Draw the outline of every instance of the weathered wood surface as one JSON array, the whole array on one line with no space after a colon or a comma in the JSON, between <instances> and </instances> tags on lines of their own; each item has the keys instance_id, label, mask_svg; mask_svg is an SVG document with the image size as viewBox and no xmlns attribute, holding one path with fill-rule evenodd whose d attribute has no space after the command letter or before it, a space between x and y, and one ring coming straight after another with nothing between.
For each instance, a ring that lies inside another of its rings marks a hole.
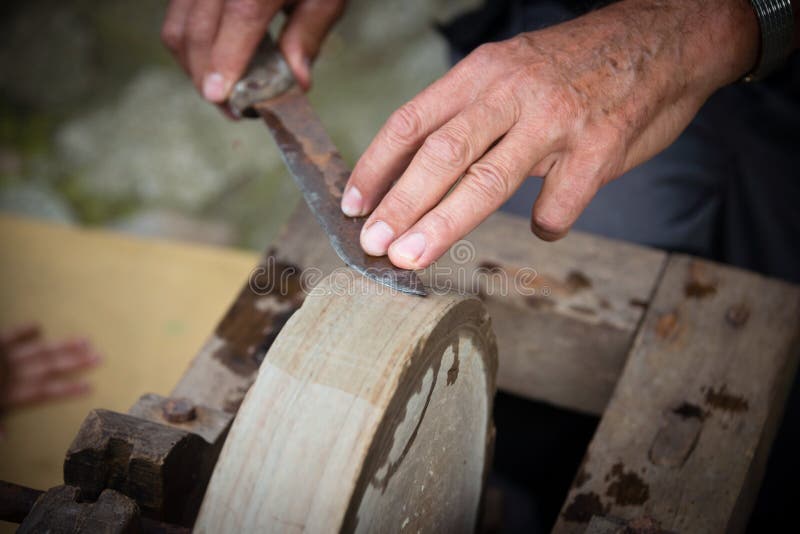
<instances>
[{"instance_id":1,"label":"weathered wood surface","mask_svg":"<svg viewBox=\"0 0 800 534\"><path fill-rule=\"evenodd\" d=\"M648 303L655 289L666 259L664 252L577 232L556 243L545 243L530 234L528 221L520 217L496 212L440 260L437 269L428 269L422 277L431 286L480 294L492 318L499 349L498 387L521 396L584 412L601 414L610 397ZM312 268L326 274L342 266L310 212L301 204L293 215L275 246L280 259L302 269Z\"/></svg>"},{"instance_id":2,"label":"weathered wood surface","mask_svg":"<svg viewBox=\"0 0 800 534\"><path fill-rule=\"evenodd\" d=\"M361 276L325 279L286 325L271 348L235 420L211 480L195 528L195 532L337 532L341 530L365 532L469 532L474 530L484 477L490 461L492 400L495 386L496 349L487 314L479 299L439 294L424 298L394 294Z\"/></svg>"},{"instance_id":3,"label":"weathered wood surface","mask_svg":"<svg viewBox=\"0 0 800 534\"><path fill-rule=\"evenodd\" d=\"M64 464L64 483L81 489L81 497L85 500L96 500L105 489L113 489L133 499L146 516L176 524L191 525L195 517L222 444L212 445L196 434L182 429L124 414L98 409L89 414L67 452Z\"/></svg>"},{"instance_id":4,"label":"weathered wood surface","mask_svg":"<svg viewBox=\"0 0 800 534\"><path fill-rule=\"evenodd\" d=\"M230 307L171 393L172 397L189 399L194 403L234 414L254 379L258 366L280 330L292 314L301 304L305 296L299 284L300 274L296 267L282 262L274 249L270 249L254 269Z\"/></svg>"},{"instance_id":5,"label":"weathered wood surface","mask_svg":"<svg viewBox=\"0 0 800 534\"><path fill-rule=\"evenodd\" d=\"M81 501L81 493L78 488L69 486L60 486L51 489L39 498L30 513L17 531L21 534L51 533L56 534L136 534L141 532L139 508L133 500L113 490L104 490L93 503Z\"/></svg>"},{"instance_id":6,"label":"weathered wood surface","mask_svg":"<svg viewBox=\"0 0 800 534\"><path fill-rule=\"evenodd\" d=\"M128 414L141 419L166 425L196 434L204 439L208 444L221 446L223 440L233 418L229 413L199 405L185 399L166 398L156 394L143 394L138 401L129 409Z\"/></svg>"},{"instance_id":7,"label":"weathered wood surface","mask_svg":"<svg viewBox=\"0 0 800 534\"><path fill-rule=\"evenodd\" d=\"M8 482L4 481L0 481L0 521L4 521L17 523L21 523L28 514L36 501L44 492Z\"/></svg>"},{"instance_id":8,"label":"weathered wood surface","mask_svg":"<svg viewBox=\"0 0 800 534\"><path fill-rule=\"evenodd\" d=\"M662 252L575 232L558 243L545 243L531 236L526 219L499 213L487 220L422 277L434 287L480 294L493 318L500 352L498 387L522 396L581 411L600 414L608 401L647 305L656 286L667 255ZM171 395L189 398L211 407L233 411L253 380L258 363L291 313L298 307L308 290L325 275L338 270L347 272L305 204L299 206L259 269L254 270L249 286L244 288L221 325L196 358ZM231 320L233 310L250 309L249 319Z\"/></svg>"},{"instance_id":9,"label":"weathered wood surface","mask_svg":"<svg viewBox=\"0 0 800 534\"><path fill-rule=\"evenodd\" d=\"M667 531L700 533L743 532L762 476L766 460L797 365L800 348L800 288L740 270L682 256L672 256L623 373L568 496L554 533L584 532L592 515L608 515L625 519L648 518Z\"/></svg>"},{"instance_id":10,"label":"weathered wood surface","mask_svg":"<svg viewBox=\"0 0 800 534\"><path fill-rule=\"evenodd\" d=\"M647 305L658 283L666 258L664 252L576 232L555 243L545 243L529 233L529 220L497 212L467 237L466 241L475 251L474 261L463 263L468 279L489 280L477 286L495 326L499 353L498 388L531 399L545 401L558 406L595 414L603 413L624 364ZM503 279L509 281L508 295L501 292ZM526 272L532 268L536 275L526 281ZM458 249L453 249L451 262L458 257ZM470 292L475 286L469 284L464 289Z\"/></svg>"},{"instance_id":11,"label":"weathered wood surface","mask_svg":"<svg viewBox=\"0 0 800 534\"><path fill-rule=\"evenodd\" d=\"M139 507L134 500L114 490L104 490L95 501L87 501L78 487L61 485L44 492L22 487L16 488L17 493L21 490L29 494L36 494L37 499L27 504L21 518L12 521L22 523L17 531L21 533L80 534L190 534L190 528L156 521L141 516Z\"/></svg>"}]
</instances>

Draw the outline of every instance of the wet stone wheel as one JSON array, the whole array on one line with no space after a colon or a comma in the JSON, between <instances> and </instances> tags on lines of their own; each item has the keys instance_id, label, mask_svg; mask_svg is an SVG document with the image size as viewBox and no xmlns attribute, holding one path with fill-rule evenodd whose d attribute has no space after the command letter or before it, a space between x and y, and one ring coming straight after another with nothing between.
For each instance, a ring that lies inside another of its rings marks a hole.
<instances>
[{"instance_id":1,"label":"wet stone wheel","mask_svg":"<svg viewBox=\"0 0 800 534\"><path fill-rule=\"evenodd\" d=\"M248 393L233 424L212 477L195 527L197 532L470 532L475 530L483 483L490 461L493 430L491 417L496 375L496 344L486 312L479 299L455 295L432 295L425 298L398 294L361 277L352 277L343 283L330 277L316 287L280 333L261 366L257 380Z\"/></svg>"}]
</instances>

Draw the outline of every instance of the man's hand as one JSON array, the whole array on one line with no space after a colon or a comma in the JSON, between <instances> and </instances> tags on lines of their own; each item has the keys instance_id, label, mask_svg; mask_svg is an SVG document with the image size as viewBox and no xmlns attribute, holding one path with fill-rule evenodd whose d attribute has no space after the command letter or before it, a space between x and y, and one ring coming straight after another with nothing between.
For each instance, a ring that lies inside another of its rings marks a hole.
<instances>
[{"instance_id":1,"label":"man's hand","mask_svg":"<svg viewBox=\"0 0 800 534\"><path fill-rule=\"evenodd\" d=\"M0 410L84 394L90 390L89 384L84 380L76 378L74 374L94 367L102 360L86 339L70 339L52 342L45 341L38 326L34 325L23 325L0 333Z\"/></svg>"},{"instance_id":2,"label":"man's hand","mask_svg":"<svg viewBox=\"0 0 800 534\"><path fill-rule=\"evenodd\" d=\"M426 267L506 201L528 175L544 176L544 187L532 210L532 229L541 239L556 240L565 235L599 187L667 147L682 132L712 91L743 76L755 63L758 50L758 24L748 0L625 0L569 22L478 48L448 73L392 115L356 165L343 195L342 210L349 216L370 215L361 234L361 245L369 255L387 255L396 266L413 269Z\"/></svg>"},{"instance_id":3,"label":"man's hand","mask_svg":"<svg viewBox=\"0 0 800 534\"><path fill-rule=\"evenodd\" d=\"M311 83L310 66L317 54L325 36L342 12L345 0L171 0L162 29L162 39L192 79L195 85L208 101L220 104L226 100L233 86L242 76L253 53L268 30L271 21L281 8L288 12L288 18L280 37L279 45L298 82L304 89L308 89Z\"/></svg>"}]
</instances>

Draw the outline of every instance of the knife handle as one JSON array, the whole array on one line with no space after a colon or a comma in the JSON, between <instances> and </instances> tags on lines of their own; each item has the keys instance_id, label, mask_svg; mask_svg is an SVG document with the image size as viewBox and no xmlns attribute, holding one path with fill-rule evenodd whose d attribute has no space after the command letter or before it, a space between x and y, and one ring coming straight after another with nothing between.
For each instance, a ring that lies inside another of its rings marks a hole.
<instances>
[{"instance_id":1,"label":"knife handle","mask_svg":"<svg viewBox=\"0 0 800 534\"><path fill-rule=\"evenodd\" d=\"M228 105L232 112L238 117L256 118L258 115L253 107L256 103L270 99L284 93L294 85L295 81L287 62L268 32L264 39L260 44L250 62L245 75L235 84L228 100Z\"/></svg>"}]
</instances>

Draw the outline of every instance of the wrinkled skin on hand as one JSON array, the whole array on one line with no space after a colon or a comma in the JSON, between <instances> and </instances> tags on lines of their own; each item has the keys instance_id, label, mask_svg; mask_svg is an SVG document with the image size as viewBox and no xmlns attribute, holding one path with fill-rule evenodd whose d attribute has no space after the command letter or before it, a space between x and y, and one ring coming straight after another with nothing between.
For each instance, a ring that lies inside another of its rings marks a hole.
<instances>
[{"instance_id":1,"label":"wrinkled skin on hand","mask_svg":"<svg viewBox=\"0 0 800 534\"><path fill-rule=\"evenodd\" d=\"M11 328L0 333L0 411L53 400L63 399L86 394L91 390L87 380L75 376L75 373L89 370L100 363L101 357L86 339L75 338L56 341L47 341L43 339L41 330L37 325L29 324Z\"/></svg>"},{"instance_id":2,"label":"wrinkled skin on hand","mask_svg":"<svg viewBox=\"0 0 800 534\"><path fill-rule=\"evenodd\" d=\"M233 86L243 75L251 57L266 33L273 18L283 9L288 15L278 43L299 84L306 90L310 87L311 79L310 66L317 54L326 35L343 11L345 0L171 0L161 30L162 40L192 79L197 88L209 102L220 104L227 99Z\"/></svg>"},{"instance_id":3,"label":"wrinkled skin on hand","mask_svg":"<svg viewBox=\"0 0 800 534\"><path fill-rule=\"evenodd\" d=\"M532 229L541 239L554 240L563 237L600 187L667 147L690 122L700 107L716 89L741 77L755 64L758 48L758 25L747 0L625 0L566 23L479 48L391 116L356 165L343 196L342 209L348 216L369 215L361 235L362 248L371 255L387 255L396 266L412 269L425 268L505 202L528 175L544 176L543 190L532 208Z\"/></svg>"}]
</instances>

